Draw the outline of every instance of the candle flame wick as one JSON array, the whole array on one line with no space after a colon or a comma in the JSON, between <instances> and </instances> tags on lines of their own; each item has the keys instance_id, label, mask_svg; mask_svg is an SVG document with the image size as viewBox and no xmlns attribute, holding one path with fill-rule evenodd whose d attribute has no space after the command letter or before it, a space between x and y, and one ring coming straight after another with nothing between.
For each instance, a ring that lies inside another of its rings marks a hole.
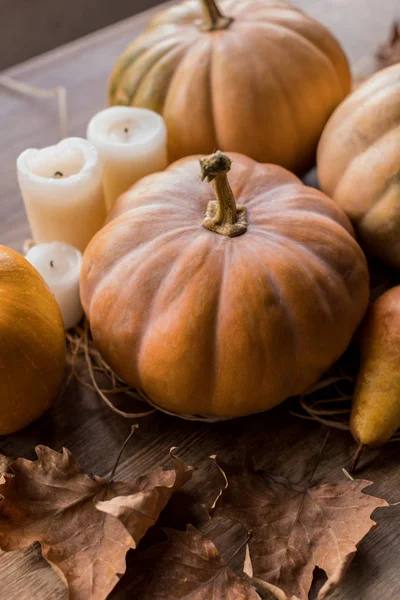
<instances>
[{"instance_id":1,"label":"candle flame wick","mask_svg":"<svg viewBox=\"0 0 400 600\"><path fill-rule=\"evenodd\" d=\"M50 264L51 268L54 268L54 261L52 260L50 260Z\"/></svg>"},{"instance_id":2,"label":"candle flame wick","mask_svg":"<svg viewBox=\"0 0 400 600\"><path fill-rule=\"evenodd\" d=\"M59 171L56 171L54 175L54 177L62 177L63 175L63 173Z\"/></svg>"},{"instance_id":3,"label":"candle flame wick","mask_svg":"<svg viewBox=\"0 0 400 600\"><path fill-rule=\"evenodd\" d=\"M125 127L124 130L125 133L127 134L129 130L128 131L128 127Z\"/></svg>"}]
</instances>

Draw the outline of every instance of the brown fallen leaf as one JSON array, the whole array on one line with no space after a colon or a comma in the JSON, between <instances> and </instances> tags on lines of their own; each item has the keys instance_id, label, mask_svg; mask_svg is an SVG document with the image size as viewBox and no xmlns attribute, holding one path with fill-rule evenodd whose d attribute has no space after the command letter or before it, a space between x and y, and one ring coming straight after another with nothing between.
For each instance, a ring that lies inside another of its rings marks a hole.
<instances>
[{"instance_id":1,"label":"brown fallen leaf","mask_svg":"<svg viewBox=\"0 0 400 600\"><path fill-rule=\"evenodd\" d=\"M253 533L248 545L250 552L246 554L245 571L261 587L269 591L279 600L307 600L313 577L313 570L317 566L325 571L328 578L317 597L322 600L332 588L340 582L362 539L376 524L369 516L378 507L388 506L386 501L360 492L372 483L364 480L358 480L304 487L293 484L285 478L254 471L245 465L227 465L218 460L217 464L225 478L226 485L216 502L213 518L232 519L240 522Z\"/></svg>"},{"instance_id":2,"label":"brown fallen leaf","mask_svg":"<svg viewBox=\"0 0 400 600\"><path fill-rule=\"evenodd\" d=\"M156 520L168 501L169 497L191 477L192 467L187 467L171 452L173 471L157 469L148 475L126 483L86 475L72 454L66 449L59 453L45 446L39 446L35 449L39 460L31 461L21 458L14 461L12 465L14 477L6 480L0 487L0 493L3 499L0 503L0 548L5 551L24 549L37 541L41 543L43 555L68 587L70 600L104 600L119 580L118 575L126 572L125 555L130 548L135 548L146 531ZM125 495L129 497L135 515L133 519L129 516L129 507L125 511L125 525L112 514L96 509L96 503L106 503Z\"/></svg>"},{"instance_id":3,"label":"brown fallen leaf","mask_svg":"<svg viewBox=\"0 0 400 600\"><path fill-rule=\"evenodd\" d=\"M0 453L0 485L4 484L6 480L6 478L12 477L12 475L9 471L9 466L13 463L15 459L4 455Z\"/></svg>"},{"instance_id":4,"label":"brown fallen leaf","mask_svg":"<svg viewBox=\"0 0 400 600\"><path fill-rule=\"evenodd\" d=\"M178 489L189 479L188 475L192 473L192 468L186 469L178 458L174 456L173 452L176 448L172 448L171 455L174 465L174 471L164 471L160 466L147 475L139 477L135 482L134 493L127 495L119 495L107 500L96 500L95 505L98 510L118 518L136 542L140 541L150 527L155 524L161 511L165 508L174 491Z\"/></svg>"},{"instance_id":5,"label":"brown fallen leaf","mask_svg":"<svg viewBox=\"0 0 400 600\"><path fill-rule=\"evenodd\" d=\"M389 41L386 43L380 45L377 50L376 55L377 61L380 68L384 68L397 63L400 62L400 30L398 22L393 22L392 28Z\"/></svg>"},{"instance_id":6,"label":"brown fallen leaf","mask_svg":"<svg viewBox=\"0 0 400 600\"><path fill-rule=\"evenodd\" d=\"M144 583L135 593L135 600L173 600L177 599L194 600L261 600L259 595L249 581L237 576L221 558L213 542L201 535L193 526L189 525L186 532L167 529L168 540L151 548L143 554L139 563L144 572L142 576Z\"/></svg>"}]
</instances>

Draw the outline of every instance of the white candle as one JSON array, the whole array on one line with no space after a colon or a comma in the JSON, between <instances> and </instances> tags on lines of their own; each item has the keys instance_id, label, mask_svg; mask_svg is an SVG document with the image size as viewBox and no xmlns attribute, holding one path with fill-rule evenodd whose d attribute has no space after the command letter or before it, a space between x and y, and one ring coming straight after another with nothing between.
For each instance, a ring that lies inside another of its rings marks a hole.
<instances>
[{"instance_id":1,"label":"white candle","mask_svg":"<svg viewBox=\"0 0 400 600\"><path fill-rule=\"evenodd\" d=\"M106 214L102 184L102 167L95 147L86 140L79 138L67 138L56 145L42 149L28 149L21 154L17 161L18 179L33 237L35 243L58 241L66 242L83 251L95 233L103 226Z\"/></svg>"},{"instance_id":2,"label":"white candle","mask_svg":"<svg viewBox=\"0 0 400 600\"><path fill-rule=\"evenodd\" d=\"M80 300L79 281L82 263L82 253L77 249L68 244L57 242L52 242L35 245L28 252L25 257L37 270L42 276L53 293L60 308L64 321L64 325L65 329L69 329L77 324L83 315L83 311Z\"/></svg>"},{"instance_id":3,"label":"white candle","mask_svg":"<svg viewBox=\"0 0 400 600\"><path fill-rule=\"evenodd\" d=\"M105 109L93 117L88 126L87 137L96 147L103 163L104 175L103 180L107 210L111 209L116 199L139 179L148 174L162 170L167 166L167 149L166 145L167 135L166 127L163 118L153 111L142 108L116 106Z\"/></svg>"}]
</instances>

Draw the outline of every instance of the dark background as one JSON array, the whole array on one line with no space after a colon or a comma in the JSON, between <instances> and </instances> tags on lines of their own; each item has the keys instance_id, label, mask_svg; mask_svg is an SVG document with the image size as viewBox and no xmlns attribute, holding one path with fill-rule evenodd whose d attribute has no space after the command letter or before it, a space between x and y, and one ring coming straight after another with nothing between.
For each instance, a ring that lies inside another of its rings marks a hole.
<instances>
[{"instance_id":1,"label":"dark background","mask_svg":"<svg viewBox=\"0 0 400 600\"><path fill-rule=\"evenodd\" d=\"M162 0L0 0L0 70L30 58L101 28L131 16L150 7L160 4Z\"/></svg>"}]
</instances>

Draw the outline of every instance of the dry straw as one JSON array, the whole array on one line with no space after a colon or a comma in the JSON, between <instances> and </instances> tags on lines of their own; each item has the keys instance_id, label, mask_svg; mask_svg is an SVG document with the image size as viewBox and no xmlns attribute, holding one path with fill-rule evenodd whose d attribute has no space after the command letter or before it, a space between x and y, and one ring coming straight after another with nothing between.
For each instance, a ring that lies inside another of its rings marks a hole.
<instances>
[{"instance_id":1,"label":"dry straw","mask_svg":"<svg viewBox=\"0 0 400 600\"><path fill-rule=\"evenodd\" d=\"M67 128L67 99L66 88L62 86L52 89L45 89L32 86L25 84L7 76L1 75L0 78L0 85L5 88L11 91L16 92L25 96L37 98L57 98L58 107L60 132L60 139L66 138L68 133Z\"/></svg>"}]
</instances>

